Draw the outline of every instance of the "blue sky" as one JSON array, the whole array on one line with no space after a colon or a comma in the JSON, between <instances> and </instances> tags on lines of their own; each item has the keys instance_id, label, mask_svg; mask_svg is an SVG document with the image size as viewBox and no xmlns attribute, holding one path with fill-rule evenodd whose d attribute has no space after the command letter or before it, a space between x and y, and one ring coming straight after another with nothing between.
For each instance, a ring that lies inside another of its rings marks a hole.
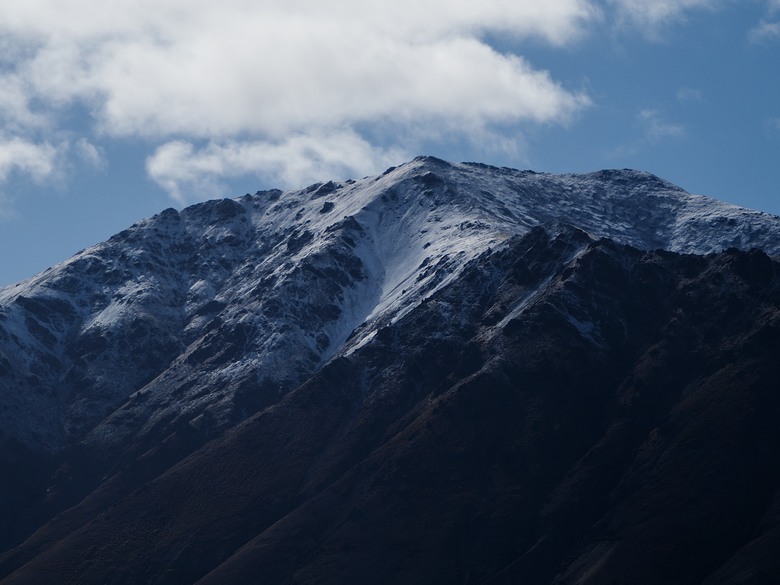
<instances>
[{"instance_id":1,"label":"blue sky","mask_svg":"<svg viewBox=\"0 0 780 585\"><path fill-rule=\"evenodd\" d=\"M424 0L373 1L249 0L116 0L99 6L88 0L5 0L0 6L0 286L28 277L164 208L273 187L295 188L320 180L366 176L421 154L552 172L581 171L627 167L650 171L694 192L780 215L780 0Z\"/></svg>"}]
</instances>

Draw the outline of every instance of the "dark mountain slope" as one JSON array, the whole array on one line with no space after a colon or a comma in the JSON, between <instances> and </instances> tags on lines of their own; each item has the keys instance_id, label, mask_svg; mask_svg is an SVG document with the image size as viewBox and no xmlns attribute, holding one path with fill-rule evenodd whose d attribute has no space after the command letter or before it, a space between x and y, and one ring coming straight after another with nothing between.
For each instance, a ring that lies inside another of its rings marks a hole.
<instances>
[{"instance_id":1,"label":"dark mountain slope","mask_svg":"<svg viewBox=\"0 0 780 585\"><path fill-rule=\"evenodd\" d=\"M767 583L780 578L777 558L780 451L780 265L761 252L729 251L707 257L640 251L566 227L533 230L499 248L483 251L455 278L352 350L333 360L283 398L166 471L164 450L186 441L183 430L142 457L0 559L4 583L514 583Z\"/></svg>"},{"instance_id":2,"label":"dark mountain slope","mask_svg":"<svg viewBox=\"0 0 780 585\"><path fill-rule=\"evenodd\" d=\"M646 172L624 170L572 175L554 175L467 163L454 164L423 156L373 178L316 184L296 192L264 191L234 199L210 201L178 211L168 209L26 281L0 289L0 470L0 515L0 552L16 545L52 518L63 536L78 522L78 510L95 510L134 491L204 445L279 400L337 358L349 356L378 340L384 350L399 321L458 279L469 262L540 225L569 223L592 234L643 249L659 248L698 254L757 247L773 255L780 253L780 218L690 194ZM449 302L449 312L427 313L431 332L447 325L475 328L481 318L485 327L512 328L514 315L546 289L537 282L504 295L483 317L482 285L474 287L474 306ZM596 329L584 305L578 301L568 321L581 335L595 343L616 333ZM447 351L462 352L464 342L475 348L483 342L456 328ZM428 330L420 325L419 345L429 343ZM466 357L463 368L468 371L479 358Z\"/></svg>"}]
</instances>

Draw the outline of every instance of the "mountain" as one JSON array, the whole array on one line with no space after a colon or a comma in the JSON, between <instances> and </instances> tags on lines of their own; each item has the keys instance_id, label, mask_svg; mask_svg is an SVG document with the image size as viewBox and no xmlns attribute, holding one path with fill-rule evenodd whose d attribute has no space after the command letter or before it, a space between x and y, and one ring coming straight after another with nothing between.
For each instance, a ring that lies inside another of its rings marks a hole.
<instances>
[{"instance_id":1,"label":"mountain","mask_svg":"<svg viewBox=\"0 0 780 585\"><path fill-rule=\"evenodd\" d=\"M626 170L577 175L551 175L423 157L365 180L318 184L296 192L270 191L163 212L27 281L0 290L0 463L7 472L0 485L4 521L0 565L1 583L253 583L262 577L272 583L596 583L629 582L663 583L762 583L777 577L780 443L777 388L780 321L780 219L690 194L648 173Z\"/></svg>"}]
</instances>

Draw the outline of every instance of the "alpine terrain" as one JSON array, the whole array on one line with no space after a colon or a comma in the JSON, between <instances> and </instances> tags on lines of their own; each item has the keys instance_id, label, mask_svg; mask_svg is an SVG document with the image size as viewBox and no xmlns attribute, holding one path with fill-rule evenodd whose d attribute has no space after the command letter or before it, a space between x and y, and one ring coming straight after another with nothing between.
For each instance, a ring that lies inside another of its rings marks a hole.
<instances>
[{"instance_id":1,"label":"alpine terrain","mask_svg":"<svg viewBox=\"0 0 780 585\"><path fill-rule=\"evenodd\" d=\"M0 584L209 583L330 584L765 584L780 580L780 218L685 192L652 174L629 170L553 175L422 157L372 178L316 184L300 191L264 191L162 212L26 281L0 289Z\"/></svg>"}]
</instances>

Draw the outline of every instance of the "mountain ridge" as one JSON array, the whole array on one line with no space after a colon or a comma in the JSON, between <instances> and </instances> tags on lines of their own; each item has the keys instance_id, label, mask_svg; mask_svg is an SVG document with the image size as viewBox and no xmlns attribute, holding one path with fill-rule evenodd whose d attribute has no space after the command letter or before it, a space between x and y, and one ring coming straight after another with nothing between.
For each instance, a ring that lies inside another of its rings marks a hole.
<instances>
[{"instance_id":1,"label":"mountain ridge","mask_svg":"<svg viewBox=\"0 0 780 585\"><path fill-rule=\"evenodd\" d=\"M156 344L155 362L165 361L165 356L200 355L191 343L204 333L216 314L228 317L235 331L271 333L269 341L257 350L258 368L310 371L343 348L361 342L354 332L361 324L391 319L456 275L461 266L482 251L538 224L571 223L597 236L605 236L649 250L655 247L703 254L729 247L760 247L773 254L780 253L775 236L778 218L690 195L649 174L632 171L604 171L583 175L551 175L469 164L454 165L425 156L375 177L355 182L317 184L288 194L276 191L195 205L180 212L170 209L140 223L43 274L0 291L5 334L15 335L26 354L42 354L42 363L62 361L63 336L76 335L87 354L91 343L105 344L115 324L136 319L136 335ZM291 345L309 350L291 368L284 338L291 333L277 331L297 319L286 313L283 322L274 321L274 312L292 312L289 299L296 298L309 309L296 320L298 327L319 311L314 328L296 331ZM80 428L94 424L102 405L86 405L57 428L51 425L41 446L53 448ZM124 388L97 388L93 395L126 397L158 374L139 363ZM259 322L230 312L231 301L270 293L277 301L264 299L260 308L267 317ZM111 378L105 371L116 359L103 356L107 366L91 363L90 379ZM329 282L332 290L316 299L310 297L313 282ZM69 312L81 321L77 332L63 330ZM36 411L51 410L51 405L37 404ZM53 312L59 312L53 324L45 320ZM91 289L92 299L85 298L84 289ZM287 388L301 379L281 383ZM248 257L261 265L251 267ZM151 311L154 317L138 319Z\"/></svg>"},{"instance_id":2,"label":"mountain ridge","mask_svg":"<svg viewBox=\"0 0 780 585\"><path fill-rule=\"evenodd\" d=\"M112 581L250 583L260 575L274 582L345 583L372 577L382 583L462 581L468 583L537 582L603 584L641 573L647 583L699 582L718 573L726 583L742 582L728 567L729 558L758 545L759 567L778 573L772 546L752 541L777 542L777 523L770 518L780 479L771 471L780 454L780 442L773 422L780 413L775 381L780 340L780 265L761 252L730 251L709 257L642 251L568 227L553 233L537 228L470 262L461 275L348 356L339 357L280 400L172 466L137 483L138 470L156 456L151 453L65 513L0 562L5 583L46 583L49 575L91 583ZM667 526L676 526L675 548L664 547ZM707 523L707 532L696 531L714 510L724 519Z\"/></svg>"},{"instance_id":3,"label":"mountain ridge","mask_svg":"<svg viewBox=\"0 0 780 585\"><path fill-rule=\"evenodd\" d=\"M123 545L106 532L121 515L149 507L168 519L167 504L187 520L166 539L140 543L156 521L146 515L122 529L144 554L197 580L213 570L218 583L225 559L262 536L269 549L283 546L289 530L320 530L294 519L298 505L330 518L317 502L329 502L349 516L352 505L338 499L365 482L356 469L382 469L374 454L385 453L398 467L383 471L394 487L415 494L432 479L414 462L426 458L405 445L425 445L449 461L442 471L471 486L442 448L428 442L430 424L462 453L477 448L516 489L528 489L475 434L472 448L448 430L435 407L452 399L485 415L472 422L460 405L443 408L455 429L478 426L499 451L525 453L549 501L531 498L538 506L571 509L578 536L525 532L521 539L483 517L484 542L468 537L473 583L532 574L569 583L562 555L574 555L597 574L602 552L587 535L594 518L572 504L580 496L609 515L588 474L609 485L636 472L619 465L658 443L652 429L689 407L677 400L692 383L724 393L729 384L773 413L768 358L776 344L780 218L692 195L648 173L630 170L554 175L423 157L377 176L353 181L318 183L297 191L273 190L161 212L31 279L0 290L0 465L20 472L0 481L0 502L7 514L2 547L28 542L0 556L0 573L10 582L35 582L65 562L75 580L87 566L67 560L67 551L94 547L95 583L107 580L101 559L120 559ZM179 505L167 482L187 467L204 476L197 496L208 502L209 486L236 504L209 503L251 523L243 528L225 520L219 554L209 551L208 524L198 525L197 547L176 552L175 537L189 541L193 499ZM252 475L257 504L247 504L241 469L253 461L238 437L250 434L265 456L254 463L279 475L274 480ZM760 365L754 393L742 381L709 381L709 369L749 371L743 353ZM504 420L500 405L519 415L528 430L490 429L490 416ZM559 448L534 417L559 430L565 418L577 440ZM615 470L579 452L578 441L617 456ZM505 513L544 524L547 512L509 506ZM225 459L225 479L206 480L216 453ZM493 539L504 548L493 563L478 560ZM141 568L123 565L127 582L150 579ZM567 475L582 492L549 491ZM259 531L264 522L279 523L279 539ZM615 446L616 437L630 437L636 453ZM761 446L774 461L775 439L764 439ZM258 427L257 420L275 421L276 434ZM576 407L595 417L591 423L578 420ZM698 368L689 377L680 353ZM450 557L442 551L436 559L450 570ZM584 386L583 397L571 392L565 384ZM478 406L474 392L486 392L487 402ZM545 564L546 546L559 565ZM551 402L554 395L566 396L573 404ZM751 511L749 522L757 522L764 509ZM293 577L277 566L280 582ZM643 414L637 402L661 414ZM443 514L461 514L454 502ZM391 520L362 510L382 524Z\"/></svg>"}]
</instances>

